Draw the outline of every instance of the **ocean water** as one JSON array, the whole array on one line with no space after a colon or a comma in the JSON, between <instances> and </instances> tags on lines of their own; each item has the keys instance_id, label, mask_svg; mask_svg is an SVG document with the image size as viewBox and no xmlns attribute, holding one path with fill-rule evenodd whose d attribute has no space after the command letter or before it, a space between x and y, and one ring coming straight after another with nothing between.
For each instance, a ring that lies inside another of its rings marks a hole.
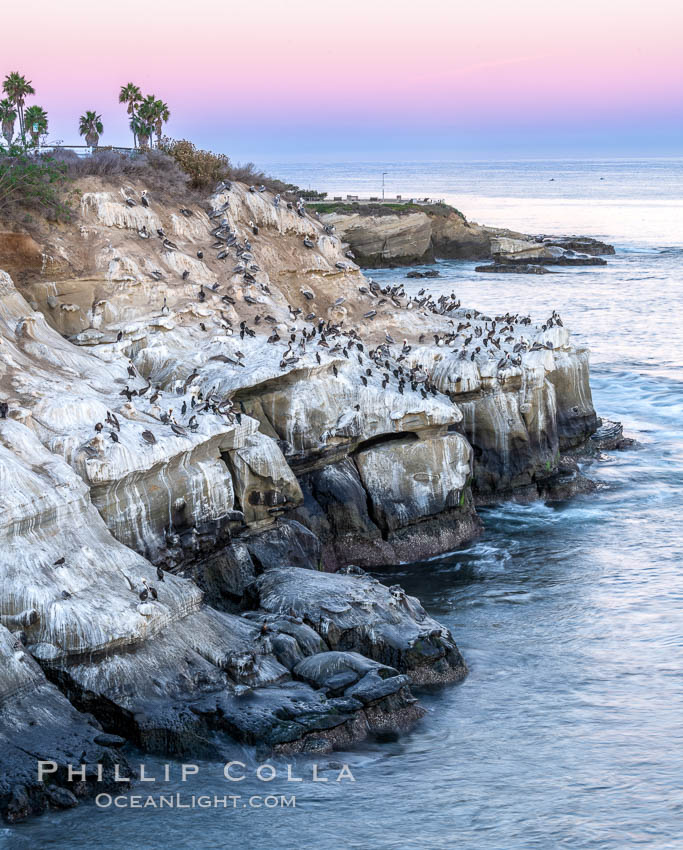
<instances>
[{"instance_id":1,"label":"ocean water","mask_svg":"<svg viewBox=\"0 0 683 850\"><path fill-rule=\"evenodd\" d=\"M134 791L139 795L180 793L187 804L192 795L241 795L234 807L170 809L98 808L92 803L64 813L53 813L0 832L0 843L14 850L34 848L217 848L231 845L276 850L323 846L367 850L469 850L682 848L683 836L683 321L683 161L641 162L310 166L277 171L295 182L340 193L375 192L377 172L387 171L387 190L448 198L472 218L539 233L589 233L616 243L619 252L603 268L566 269L544 277L476 275L472 262L439 262L440 279L406 282L406 289L427 285L436 292L455 290L462 302L486 311L523 311L540 320L557 308L578 339L592 350L592 394L599 414L622 421L638 447L609 455L585 470L602 485L597 493L564 503L504 504L484 512L485 532L474 544L425 563L387 567L376 574L389 584L399 582L452 630L471 670L463 684L420 694L428 714L410 733L394 740L371 741L345 752L315 759L322 782L313 782L311 759L273 760L279 775L268 784L256 780L257 753L217 746L216 761L199 763L199 774L182 783L175 765L169 782ZM239 784L225 781L221 766L229 756L245 762L247 778ZM405 279L406 269L371 272L381 282ZM296 806L268 808L263 799L294 796ZM336 782L340 764L348 764L355 780ZM144 758L149 772L159 769L160 760ZM287 782L287 763L302 782Z\"/></svg>"}]
</instances>

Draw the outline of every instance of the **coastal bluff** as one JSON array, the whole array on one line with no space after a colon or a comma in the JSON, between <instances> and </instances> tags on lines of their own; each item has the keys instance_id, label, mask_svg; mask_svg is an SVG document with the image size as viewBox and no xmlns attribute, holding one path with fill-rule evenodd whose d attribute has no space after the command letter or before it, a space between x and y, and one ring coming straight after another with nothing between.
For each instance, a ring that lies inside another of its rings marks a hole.
<instances>
[{"instance_id":1,"label":"coastal bluff","mask_svg":"<svg viewBox=\"0 0 683 850\"><path fill-rule=\"evenodd\" d=\"M557 237L541 235L531 236L506 229L490 227L471 222L458 210L445 203L422 204L415 202L396 204L354 203L318 204L313 207L322 223L334 227L339 236L347 243L355 259L362 267L375 268L430 264L439 259L460 259L493 260L492 265L479 267L476 271L519 272L522 265L545 271L547 265L600 265L606 263L602 256L614 254L614 247L591 237Z\"/></svg>"},{"instance_id":2,"label":"coastal bluff","mask_svg":"<svg viewBox=\"0 0 683 850\"><path fill-rule=\"evenodd\" d=\"M618 444L620 429L601 430L590 393L588 350L576 344L557 313L537 322L522 314L485 315L446 292L410 295L401 284L382 288L366 278L331 225L264 188L224 182L202 203L150 192L143 181L88 177L79 181L79 207L70 225L40 221L29 234L0 231L0 325L0 656L0 732L9 743L0 756L0 811L10 822L54 807L68 807L94 792L96 763L104 763L110 781L126 740L147 751L181 758L216 755L216 734L281 753L326 752L374 734L404 730L424 714L410 686L458 682L468 671L453 635L398 586L385 587L362 568L429 558L473 539L482 528L476 506L505 498L565 497L591 489L575 463L577 453ZM47 783L39 783L26 753L59 765ZM65 767L80 752L88 766L86 781L70 784Z\"/></svg>"}]
</instances>

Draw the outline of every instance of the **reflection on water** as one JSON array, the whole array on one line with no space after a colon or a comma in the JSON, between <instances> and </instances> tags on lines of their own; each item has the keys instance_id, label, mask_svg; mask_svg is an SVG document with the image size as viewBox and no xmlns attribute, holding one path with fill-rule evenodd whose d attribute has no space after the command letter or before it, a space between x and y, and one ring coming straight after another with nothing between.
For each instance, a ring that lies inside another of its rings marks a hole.
<instances>
[{"instance_id":1,"label":"reflection on water","mask_svg":"<svg viewBox=\"0 0 683 850\"><path fill-rule=\"evenodd\" d=\"M437 291L455 289L462 301L489 312L518 311L543 319L556 307L579 340L591 345L593 398L600 414L622 420L640 447L611 455L588 470L603 486L597 493L562 504L503 505L485 511L485 535L465 549L421 564L395 566L376 573L384 582L401 584L453 631L471 669L464 684L421 695L429 714L409 735L321 758L321 775L334 780L336 763L350 763L356 783L312 783L306 761L296 761L306 779L294 788L280 776L266 787L249 776L236 791L221 778L221 754L184 786L177 778L159 791L192 794L297 794L295 809L98 810L92 805L43 817L2 834L9 848L214 848L236 843L243 847L282 850L306 846L396 850L571 848L681 848L683 831L683 673L683 591L681 586L683 491L683 386L681 321L683 255L678 251L632 250L611 259L608 268L571 270L543 277L475 275L472 262L440 262L441 279L426 282ZM381 281L403 279L405 269L372 273ZM255 753L240 751L241 760L255 766Z\"/></svg>"}]
</instances>

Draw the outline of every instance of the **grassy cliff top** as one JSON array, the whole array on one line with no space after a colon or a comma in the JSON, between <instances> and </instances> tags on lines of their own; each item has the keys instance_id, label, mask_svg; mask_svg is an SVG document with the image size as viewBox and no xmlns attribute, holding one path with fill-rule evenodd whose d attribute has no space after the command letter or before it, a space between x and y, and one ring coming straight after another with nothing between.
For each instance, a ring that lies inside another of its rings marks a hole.
<instances>
[{"instance_id":1,"label":"grassy cliff top","mask_svg":"<svg viewBox=\"0 0 683 850\"><path fill-rule=\"evenodd\" d=\"M454 214L465 220L465 216L457 209L447 204L429 204L407 203L385 204L369 202L365 203L343 201L310 204L309 209L322 214L358 214L362 216L372 216L377 217L391 215L406 215L418 212L423 212L430 216L441 217L447 217Z\"/></svg>"}]
</instances>

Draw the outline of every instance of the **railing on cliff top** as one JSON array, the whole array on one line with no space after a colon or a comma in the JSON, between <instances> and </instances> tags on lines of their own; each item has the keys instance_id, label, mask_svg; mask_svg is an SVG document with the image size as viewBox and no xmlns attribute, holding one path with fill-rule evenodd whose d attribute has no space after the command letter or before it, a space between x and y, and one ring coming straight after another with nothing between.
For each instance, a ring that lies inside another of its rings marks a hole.
<instances>
[{"instance_id":1,"label":"railing on cliff top","mask_svg":"<svg viewBox=\"0 0 683 850\"><path fill-rule=\"evenodd\" d=\"M38 149L39 153L55 151L71 151L75 153L80 157L90 156L97 151L111 151L130 156L136 156L143 150L138 148L125 147L102 145L98 146L78 145L66 145L59 143L53 144L41 144Z\"/></svg>"},{"instance_id":2,"label":"railing on cliff top","mask_svg":"<svg viewBox=\"0 0 683 850\"><path fill-rule=\"evenodd\" d=\"M406 205L410 204L423 205L427 205L446 204L445 199L440 198L422 197L405 197L402 195L382 198L378 196L362 197L358 195L346 195L345 197L337 196L322 198L308 198L303 195L303 200L308 204L313 206L317 204L326 205L332 203L353 204L368 205L366 204L381 205Z\"/></svg>"}]
</instances>

